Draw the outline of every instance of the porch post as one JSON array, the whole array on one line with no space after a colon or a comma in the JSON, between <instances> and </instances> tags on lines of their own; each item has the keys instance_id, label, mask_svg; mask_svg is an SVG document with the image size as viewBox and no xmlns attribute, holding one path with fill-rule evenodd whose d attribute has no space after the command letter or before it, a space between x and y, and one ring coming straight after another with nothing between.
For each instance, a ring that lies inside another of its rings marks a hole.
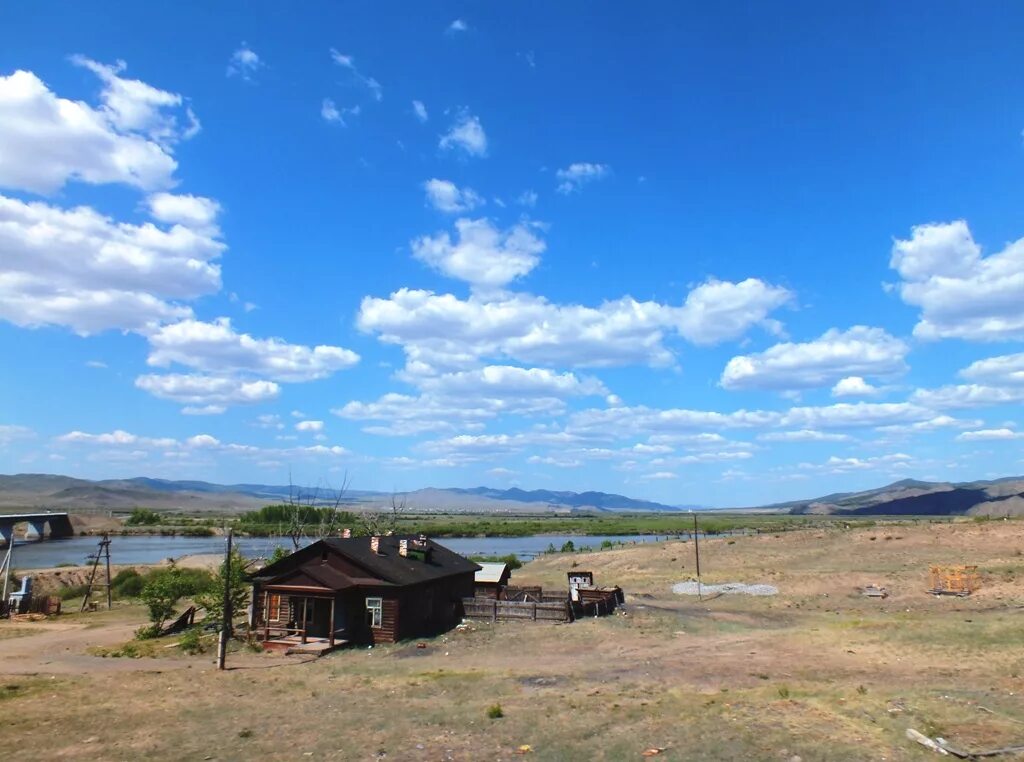
<instances>
[{"instance_id":1,"label":"porch post","mask_svg":"<svg viewBox=\"0 0 1024 762\"><path fill-rule=\"evenodd\" d=\"M330 606L329 645L332 649L335 644L335 606L336 598L332 596Z\"/></svg>"},{"instance_id":2,"label":"porch post","mask_svg":"<svg viewBox=\"0 0 1024 762\"><path fill-rule=\"evenodd\" d=\"M303 600L301 633L301 644L307 644L307 636L306 627L307 627L308 597L304 597Z\"/></svg>"},{"instance_id":3,"label":"porch post","mask_svg":"<svg viewBox=\"0 0 1024 762\"><path fill-rule=\"evenodd\" d=\"M263 591L263 610L262 608L264 623L264 642L269 640L270 621L269 618L269 592L265 588Z\"/></svg>"}]
</instances>

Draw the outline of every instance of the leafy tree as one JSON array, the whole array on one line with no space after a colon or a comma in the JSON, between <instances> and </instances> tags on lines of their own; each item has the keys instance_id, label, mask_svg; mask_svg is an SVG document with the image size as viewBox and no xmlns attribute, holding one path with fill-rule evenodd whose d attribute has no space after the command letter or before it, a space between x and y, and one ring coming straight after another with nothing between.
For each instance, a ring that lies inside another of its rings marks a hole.
<instances>
[{"instance_id":1,"label":"leafy tree","mask_svg":"<svg viewBox=\"0 0 1024 762\"><path fill-rule=\"evenodd\" d=\"M161 523L161 516L157 512L144 508L134 508L125 523L130 526L143 526L156 525Z\"/></svg>"},{"instance_id":2,"label":"leafy tree","mask_svg":"<svg viewBox=\"0 0 1024 762\"><path fill-rule=\"evenodd\" d=\"M568 540L561 546L561 552L566 553L570 553L575 552L575 546L572 540Z\"/></svg>"},{"instance_id":3,"label":"leafy tree","mask_svg":"<svg viewBox=\"0 0 1024 762\"><path fill-rule=\"evenodd\" d=\"M163 627L165 622L174 614L174 610L179 600L185 594L186 584L182 577L181 570L173 565L165 570L159 570L149 575L142 589L140 597L148 608L151 626L148 633L155 636Z\"/></svg>"},{"instance_id":4,"label":"leafy tree","mask_svg":"<svg viewBox=\"0 0 1024 762\"><path fill-rule=\"evenodd\" d=\"M268 561L268 565L281 560L291 554L283 546L277 545L274 549Z\"/></svg>"},{"instance_id":5,"label":"leafy tree","mask_svg":"<svg viewBox=\"0 0 1024 762\"><path fill-rule=\"evenodd\" d=\"M222 562L211 583L195 596L196 604L206 610L205 624L214 624L219 628L224 620L224 591L226 572L225 564ZM247 570L250 564L241 554L236 546L231 551L229 580L231 609L235 614L246 609L249 603L251 583L247 580Z\"/></svg>"}]
</instances>

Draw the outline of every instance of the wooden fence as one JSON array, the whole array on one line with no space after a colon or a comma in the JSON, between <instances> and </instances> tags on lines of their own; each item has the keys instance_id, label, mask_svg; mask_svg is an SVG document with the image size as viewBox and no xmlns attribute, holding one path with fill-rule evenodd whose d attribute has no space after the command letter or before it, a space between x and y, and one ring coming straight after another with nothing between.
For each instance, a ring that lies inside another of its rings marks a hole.
<instances>
[{"instance_id":1,"label":"wooden fence","mask_svg":"<svg viewBox=\"0 0 1024 762\"><path fill-rule=\"evenodd\" d=\"M463 605L465 616L472 619L489 619L493 621L547 621L564 622L573 620L567 597L555 602L519 601L500 600L485 598L464 598Z\"/></svg>"}]
</instances>

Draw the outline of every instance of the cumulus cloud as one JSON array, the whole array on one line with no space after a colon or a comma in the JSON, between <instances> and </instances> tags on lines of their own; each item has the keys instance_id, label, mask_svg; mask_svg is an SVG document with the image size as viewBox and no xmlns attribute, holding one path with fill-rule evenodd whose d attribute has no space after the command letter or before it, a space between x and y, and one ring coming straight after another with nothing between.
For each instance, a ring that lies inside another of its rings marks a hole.
<instances>
[{"instance_id":1,"label":"cumulus cloud","mask_svg":"<svg viewBox=\"0 0 1024 762\"><path fill-rule=\"evenodd\" d=\"M255 52L244 42L232 53L226 72L229 77L237 76L246 81L253 81L256 73L266 65L256 52Z\"/></svg>"},{"instance_id":2,"label":"cumulus cloud","mask_svg":"<svg viewBox=\"0 0 1024 762\"><path fill-rule=\"evenodd\" d=\"M909 350L905 342L891 336L882 329L863 326L855 326L846 331L831 329L819 338L811 342L778 344L761 353L735 357L726 366L721 377L721 385L728 389L768 389L785 390L820 387L851 375L892 375L906 371L904 359Z\"/></svg>"},{"instance_id":3,"label":"cumulus cloud","mask_svg":"<svg viewBox=\"0 0 1024 762\"><path fill-rule=\"evenodd\" d=\"M295 424L295 430L302 432L310 432L317 433L322 431L324 427L324 422L320 420L303 420Z\"/></svg>"},{"instance_id":4,"label":"cumulus cloud","mask_svg":"<svg viewBox=\"0 0 1024 762\"><path fill-rule=\"evenodd\" d=\"M450 34L455 34L468 31L469 27L466 21L460 18L457 18L450 23L446 31Z\"/></svg>"},{"instance_id":5,"label":"cumulus cloud","mask_svg":"<svg viewBox=\"0 0 1024 762\"><path fill-rule=\"evenodd\" d=\"M456 241L446 232L413 240L410 244L414 257L446 275L482 287L503 287L512 281L529 273L539 262L546 245L528 223L519 223L504 230L497 229L488 219L461 218L455 221Z\"/></svg>"},{"instance_id":6,"label":"cumulus cloud","mask_svg":"<svg viewBox=\"0 0 1024 762\"><path fill-rule=\"evenodd\" d=\"M422 123L428 121L429 117L427 109L424 103L418 100L412 100L412 106L413 112L417 119Z\"/></svg>"},{"instance_id":7,"label":"cumulus cloud","mask_svg":"<svg viewBox=\"0 0 1024 762\"><path fill-rule=\"evenodd\" d=\"M0 446L5 446L17 440L29 439L34 437L35 433L31 428L19 425L7 424L2 424L0 427Z\"/></svg>"},{"instance_id":8,"label":"cumulus cloud","mask_svg":"<svg viewBox=\"0 0 1024 762\"><path fill-rule=\"evenodd\" d=\"M151 349L147 362L150 366L163 367L178 364L203 371L221 374L230 373L249 373L284 382L301 382L324 378L337 371L351 367L359 361L359 356L350 350L335 346L321 345L313 347L289 343L277 338L259 339L233 329L229 318L223 317L211 322L188 320L160 327L148 336Z\"/></svg>"},{"instance_id":9,"label":"cumulus cloud","mask_svg":"<svg viewBox=\"0 0 1024 762\"><path fill-rule=\"evenodd\" d=\"M949 223L933 223L913 227L910 239L894 241L890 265L902 276L899 292L903 301L921 309L920 318L914 329L915 336L925 339L957 338L978 341L1002 341L1024 339L1024 311L1020 307L1024 299L1024 238L1005 246L1000 252L984 257L980 246L975 242L966 222L960 220Z\"/></svg>"},{"instance_id":10,"label":"cumulus cloud","mask_svg":"<svg viewBox=\"0 0 1024 762\"><path fill-rule=\"evenodd\" d=\"M479 118L463 111L447 132L440 138L439 147L443 150L459 150L470 156L483 157L487 155L488 142L486 134Z\"/></svg>"},{"instance_id":11,"label":"cumulus cloud","mask_svg":"<svg viewBox=\"0 0 1024 762\"><path fill-rule=\"evenodd\" d=\"M471 188L459 188L451 181L432 178L423 184L428 201L435 209L447 213L460 213L470 211L486 202Z\"/></svg>"},{"instance_id":12,"label":"cumulus cloud","mask_svg":"<svg viewBox=\"0 0 1024 762\"><path fill-rule=\"evenodd\" d=\"M610 168L604 164L581 162L583 163L574 163L565 168L556 171L556 177L559 181L556 190L563 195L567 195L577 191L584 185L593 181L606 177L610 173Z\"/></svg>"},{"instance_id":13,"label":"cumulus cloud","mask_svg":"<svg viewBox=\"0 0 1024 762\"><path fill-rule=\"evenodd\" d=\"M831 393L833 397L864 396L871 396L879 393L881 390L865 381L861 376L850 376L840 379L833 387Z\"/></svg>"},{"instance_id":14,"label":"cumulus cloud","mask_svg":"<svg viewBox=\"0 0 1024 762\"><path fill-rule=\"evenodd\" d=\"M535 207L539 197L535 191L531 190L526 190L516 198L516 203L522 206L529 208Z\"/></svg>"},{"instance_id":15,"label":"cumulus cloud","mask_svg":"<svg viewBox=\"0 0 1024 762\"><path fill-rule=\"evenodd\" d=\"M33 73L19 70L0 79L0 141L5 147L0 153L0 186L43 194L53 193L72 180L92 184L121 183L147 190L165 189L173 186L177 163L173 157L171 145L177 137L185 137L190 128L180 129L175 117L166 112L181 102L181 96L164 93L170 99L156 104L152 99L133 102L127 96L113 99L114 103L95 108L83 102L59 98ZM141 131L128 127L140 123Z\"/></svg>"},{"instance_id":16,"label":"cumulus cloud","mask_svg":"<svg viewBox=\"0 0 1024 762\"><path fill-rule=\"evenodd\" d=\"M148 197L147 202L151 216L156 220L170 224L177 224L215 236L220 234L215 221L221 210L220 204L213 199L187 194L175 194L160 192Z\"/></svg>"},{"instance_id":17,"label":"cumulus cloud","mask_svg":"<svg viewBox=\"0 0 1024 762\"><path fill-rule=\"evenodd\" d=\"M158 398L172 401L189 406L191 413L206 408L208 413L222 412L229 405L260 403L279 397L280 389L279 384L264 380L249 381L233 377L196 374L172 374L158 375L151 374L139 376L135 381L135 386Z\"/></svg>"},{"instance_id":18,"label":"cumulus cloud","mask_svg":"<svg viewBox=\"0 0 1024 762\"><path fill-rule=\"evenodd\" d=\"M161 322L188 317L192 310L176 302L217 292L221 287L220 268L216 261L225 247L211 230L194 230L178 224L166 231L150 223L138 225L119 223L87 207L64 210L39 202L27 203L0 195L0 313L0 317L20 326L65 325L84 335L111 329L142 330Z\"/></svg>"},{"instance_id":19,"label":"cumulus cloud","mask_svg":"<svg viewBox=\"0 0 1024 762\"><path fill-rule=\"evenodd\" d=\"M994 429L987 429L963 432L955 438L959 441L973 442L982 441L1007 441L1024 439L1024 432L1018 432L1006 427Z\"/></svg>"},{"instance_id":20,"label":"cumulus cloud","mask_svg":"<svg viewBox=\"0 0 1024 762\"><path fill-rule=\"evenodd\" d=\"M682 306L674 307L654 302L638 302L628 296L596 307L552 304L542 297L526 294L473 295L464 300L453 295L401 288L387 299L367 297L362 302L357 322L362 330L379 334L382 341L403 346L409 363L437 367L466 367L482 357L504 357L531 364L557 364L581 367L604 367L637 364L664 366L674 363L673 354L663 345L666 334L674 331L693 344L709 345L739 337L754 324L763 323L770 311L790 300L790 292L755 279L735 283L710 281L693 289Z\"/></svg>"}]
</instances>

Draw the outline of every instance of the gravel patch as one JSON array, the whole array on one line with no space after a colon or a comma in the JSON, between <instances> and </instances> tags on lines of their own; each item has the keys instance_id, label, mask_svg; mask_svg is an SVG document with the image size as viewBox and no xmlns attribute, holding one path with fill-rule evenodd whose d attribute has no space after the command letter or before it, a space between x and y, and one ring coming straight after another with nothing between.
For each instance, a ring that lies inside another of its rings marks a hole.
<instances>
[{"instance_id":1,"label":"gravel patch","mask_svg":"<svg viewBox=\"0 0 1024 762\"><path fill-rule=\"evenodd\" d=\"M778 594L778 589L772 585L762 584L747 584L738 582L718 584L702 584L698 591L698 584L695 580L673 584L672 591L677 594L684 595L696 595L700 593L705 595L720 594L739 594L757 596L771 596Z\"/></svg>"}]
</instances>

